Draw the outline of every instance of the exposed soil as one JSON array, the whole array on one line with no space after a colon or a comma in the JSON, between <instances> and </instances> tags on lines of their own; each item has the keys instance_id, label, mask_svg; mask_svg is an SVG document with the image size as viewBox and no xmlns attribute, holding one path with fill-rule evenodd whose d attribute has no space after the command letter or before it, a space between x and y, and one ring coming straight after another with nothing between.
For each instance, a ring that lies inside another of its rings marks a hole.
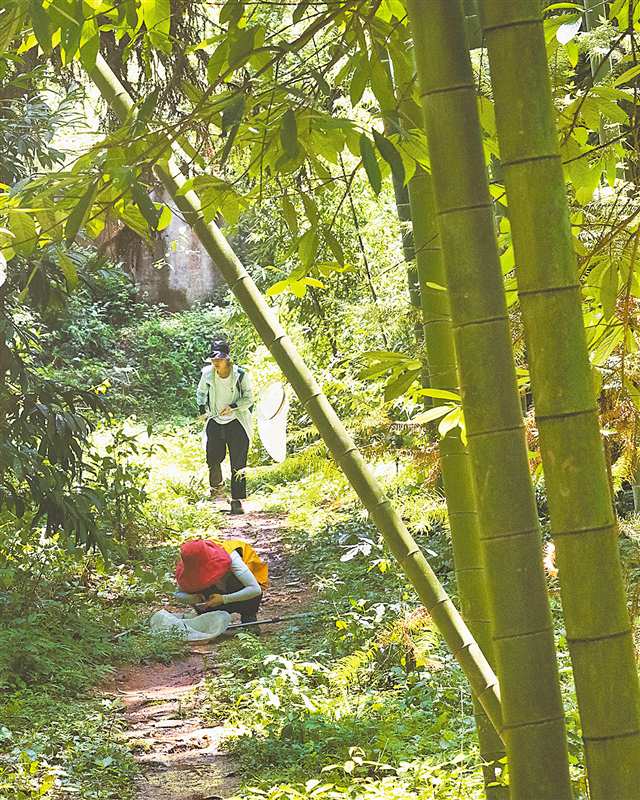
<instances>
[{"instance_id":1,"label":"exposed soil","mask_svg":"<svg viewBox=\"0 0 640 800\"><path fill-rule=\"evenodd\" d=\"M221 751L221 742L232 730L222 723L209 728L197 713L204 690L205 676L214 674L225 660L225 639L211 643L191 645L192 654L167 665L152 664L123 670L116 676L115 691L123 700L128 730L126 734L142 772L137 788L137 800L230 800L240 785L238 770L230 757ZM249 510L244 516L229 516L224 534L231 538L240 538L251 543L268 562L271 586L265 596L258 619L300 612L309 601L309 592L287 564L280 533L284 521L276 515ZM286 622L262 627L262 636L266 638Z\"/></svg>"}]
</instances>

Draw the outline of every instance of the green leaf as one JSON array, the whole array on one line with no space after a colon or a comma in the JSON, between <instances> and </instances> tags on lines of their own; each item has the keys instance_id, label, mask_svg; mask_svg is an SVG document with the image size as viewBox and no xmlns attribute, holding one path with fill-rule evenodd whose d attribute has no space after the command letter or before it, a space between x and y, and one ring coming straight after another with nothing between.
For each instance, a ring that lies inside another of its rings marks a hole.
<instances>
[{"instance_id":1,"label":"green leaf","mask_svg":"<svg viewBox=\"0 0 640 800\"><path fill-rule=\"evenodd\" d=\"M298 252L301 263L305 269L309 269L313 263L317 254L319 244L317 230L315 227L310 227L302 236L299 240L298 245Z\"/></svg>"},{"instance_id":2,"label":"green leaf","mask_svg":"<svg viewBox=\"0 0 640 800\"><path fill-rule=\"evenodd\" d=\"M222 67L226 61L229 50L229 42L226 37L218 46L210 58L207 67L207 79L210 84L215 84L218 80Z\"/></svg>"},{"instance_id":3,"label":"green leaf","mask_svg":"<svg viewBox=\"0 0 640 800\"><path fill-rule=\"evenodd\" d=\"M88 212L92 205L97 189L97 181L94 180L89 186L69 215L65 227L65 237L68 245L73 243L83 223Z\"/></svg>"},{"instance_id":4,"label":"green leaf","mask_svg":"<svg viewBox=\"0 0 640 800\"><path fill-rule=\"evenodd\" d=\"M243 65L248 59L253 49L258 28L254 27L238 29L230 43L229 48L229 65L233 68L237 68Z\"/></svg>"},{"instance_id":5,"label":"green leaf","mask_svg":"<svg viewBox=\"0 0 640 800\"><path fill-rule=\"evenodd\" d=\"M418 396L426 396L440 399L451 400L459 403L461 400L460 396L456 393L448 390L438 389L429 387L420 389L417 393Z\"/></svg>"},{"instance_id":6,"label":"green leaf","mask_svg":"<svg viewBox=\"0 0 640 800\"><path fill-rule=\"evenodd\" d=\"M244 12L244 4L243 0L228 0L219 13L219 24L224 24L228 23L233 26L237 24L241 18Z\"/></svg>"},{"instance_id":7,"label":"green leaf","mask_svg":"<svg viewBox=\"0 0 640 800\"><path fill-rule=\"evenodd\" d=\"M284 151L289 158L295 158L298 153L298 136L296 119L294 109L288 108L283 116L280 128L280 140Z\"/></svg>"},{"instance_id":8,"label":"green leaf","mask_svg":"<svg viewBox=\"0 0 640 800\"><path fill-rule=\"evenodd\" d=\"M161 231L167 228L171 222L173 215L172 211L167 205L163 205L158 222L156 227L157 231Z\"/></svg>"},{"instance_id":9,"label":"green leaf","mask_svg":"<svg viewBox=\"0 0 640 800\"><path fill-rule=\"evenodd\" d=\"M360 58L351 79L349 91L352 105L356 106L361 99L370 76L370 68L367 54L363 53Z\"/></svg>"},{"instance_id":10,"label":"green leaf","mask_svg":"<svg viewBox=\"0 0 640 800\"><path fill-rule=\"evenodd\" d=\"M222 134L224 135L229 128L239 123L243 116L245 108L245 95L241 92L232 96L229 103L225 107L222 113Z\"/></svg>"},{"instance_id":11,"label":"green leaf","mask_svg":"<svg viewBox=\"0 0 640 800\"><path fill-rule=\"evenodd\" d=\"M69 290L72 291L78 286L79 281L76 268L72 260L64 251L58 250L56 254L57 261L61 271L63 274Z\"/></svg>"},{"instance_id":12,"label":"green leaf","mask_svg":"<svg viewBox=\"0 0 640 800\"><path fill-rule=\"evenodd\" d=\"M42 0L32 0L31 5L31 14L33 30L37 40L44 53L48 55L51 51L52 47L52 27L49 16L43 8Z\"/></svg>"},{"instance_id":13,"label":"green leaf","mask_svg":"<svg viewBox=\"0 0 640 800\"><path fill-rule=\"evenodd\" d=\"M265 294L268 296L274 296L283 292L286 291L289 286L289 280L287 279L278 281L271 286L267 288Z\"/></svg>"},{"instance_id":14,"label":"green leaf","mask_svg":"<svg viewBox=\"0 0 640 800\"><path fill-rule=\"evenodd\" d=\"M372 57L371 72L371 87L378 101L381 111L386 112L391 111L396 109L396 100L388 70L377 57Z\"/></svg>"},{"instance_id":15,"label":"green leaf","mask_svg":"<svg viewBox=\"0 0 640 800\"><path fill-rule=\"evenodd\" d=\"M9 227L15 238L11 243L12 247L18 255L28 256L34 251L37 241L37 235L35 221L31 214L21 210L11 209L9 212Z\"/></svg>"},{"instance_id":16,"label":"green leaf","mask_svg":"<svg viewBox=\"0 0 640 800\"><path fill-rule=\"evenodd\" d=\"M152 230L156 230L161 215L161 211L153 202L149 196L148 191L139 183L136 181L131 185L131 190L133 198L140 211Z\"/></svg>"},{"instance_id":17,"label":"green leaf","mask_svg":"<svg viewBox=\"0 0 640 800\"><path fill-rule=\"evenodd\" d=\"M627 70L623 73L615 80L613 85L617 88L625 83L630 82L634 78L640 75L640 65L635 65L635 66Z\"/></svg>"},{"instance_id":18,"label":"green leaf","mask_svg":"<svg viewBox=\"0 0 640 800\"><path fill-rule=\"evenodd\" d=\"M420 375L421 369L415 369L404 372L398 377L389 381L385 386L384 393L384 398L385 402L389 402L405 393Z\"/></svg>"},{"instance_id":19,"label":"green leaf","mask_svg":"<svg viewBox=\"0 0 640 800\"><path fill-rule=\"evenodd\" d=\"M293 236L297 236L298 232L298 224L297 215L293 204L286 194L282 199L282 206L284 218L290 232Z\"/></svg>"},{"instance_id":20,"label":"green leaf","mask_svg":"<svg viewBox=\"0 0 640 800\"><path fill-rule=\"evenodd\" d=\"M310 223L315 226L318 221L318 210L317 205L314 200L310 196L303 192L301 194L304 208L307 217Z\"/></svg>"},{"instance_id":21,"label":"green leaf","mask_svg":"<svg viewBox=\"0 0 640 800\"><path fill-rule=\"evenodd\" d=\"M381 172L377 161L372 143L365 134L362 134L359 141L360 151L364 167L372 187L376 195L380 194L382 183Z\"/></svg>"},{"instance_id":22,"label":"green leaf","mask_svg":"<svg viewBox=\"0 0 640 800\"><path fill-rule=\"evenodd\" d=\"M331 230L326 225L323 229L323 235L335 259L340 265L344 265L345 261L344 251L340 243Z\"/></svg>"},{"instance_id":23,"label":"green leaf","mask_svg":"<svg viewBox=\"0 0 640 800\"><path fill-rule=\"evenodd\" d=\"M154 46L166 53L171 53L170 31L171 25L171 5L170 0L141 0L141 7L143 20L151 42Z\"/></svg>"},{"instance_id":24,"label":"green leaf","mask_svg":"<svg viewBox=\"0 0 640 800\"><path fill-rule=\"evenodd\" d=\"M450 413L454 407L450 404L438 406L421 413L414 418L413 422L424 424L431 422L444 416Z\"/></svg>"},{"instance_id":25,"label":"green leaf","mask_svg":"<svg viewBox=\"0 0 640 800\"><path fill-rule=\"evenodd\" d=\"M310 4L310 0L302 0L302 2L299 2L293 13L292 17L294 22L297 23L301 20Z\"/></svg>"},{"instance_id":26,"label":"green leaf","mask_svg":"<svg viewBox=\"0 0 640 800\"><path fill-rule=\"evenodd\" d=\"M442 419L438 427L438 432L443 439L450 431L456 427L461 427L461 437L463 440L463 444L466 443L466 437L464 434L464 419L462 409L461 407L456 407Z\"/></svg>"},{"instance_id":27,"label":"green leaf","mask_svg":"<svg viewBox=\"0 0 640 800\"><path fill-rule=\"evenodd\" d=\"M94 18L86 20L82 29L80 41L80 59L83 66L88 72L95 67L99 46L99 28Z\"/></svg>"},{"instance_id":28,"label":"green leaf","mask_svg":"<svg viewBox=\"0 0 640 800\"><path fill-rule=\"evenodd\" d=\"M555 2L545 7L543 11L544 14L548 13L555 10L576 10L582 12L584 11L584 8L577 3L573 2Z\"/></svg>"},{"instance_id":29,"label":"green leaf","mask_svg":"<svg viewBox=\"0 0 640 800\"><path fill-rule=\"evenodd\" d=\"M607 266L602 275L600 287L600 299L602 306L604 315L606 319L611 319L615 312L618 288L618 269L617 264L612 263Z\"/></svg>"},{"instance_id":30,"label":"green leaf","mask_svg":"<svg viewBox=\"0 0 640 800\"><path fill-rule=\"evenodd\" d=\"M240 125L238 123L231 128L228 135L222 152L220 157L220 161L223 165L225 163L229 155L236 137L238 133Z\"/></svg>"},{"instance_id":31,"label":"green leaf","mask_svg":"<svg viewBox=\"0 0 640 800\"><path fill-rule=\"evenodd\" d=\"M403 186L405 182L405 172L402 159L398 151L391 141L374 129L373 136L377 147L382 156L391 168L393 176L398 183Z\"/></svg>"}]
</instances>

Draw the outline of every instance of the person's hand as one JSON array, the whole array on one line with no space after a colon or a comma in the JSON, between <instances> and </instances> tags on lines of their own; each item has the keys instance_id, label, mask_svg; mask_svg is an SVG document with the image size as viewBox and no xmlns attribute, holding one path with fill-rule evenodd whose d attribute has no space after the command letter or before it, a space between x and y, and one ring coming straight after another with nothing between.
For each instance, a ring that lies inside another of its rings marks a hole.
<instances>
[{"instance_id":1,"label":"person's hand","mask_svg":"<svg viewBox=\"0 0 640 800\"><path fill-rule=\"evenodd\" d=\"M225 416L229 415L233 413L233 410L229 405L225 406L221 409L220 414L221 416Z\"/></svg>"},{"instance_id":2,"label":"person's hand","mask_svg":"<svg viewBox=\"0 0 640 800\"><path fill-rule=\"evenodd\" d=\"M212 594L208 599L205 604L209 608L216 608L224 604L223 596L219 594Z\"/></svg>"}]
</instances>

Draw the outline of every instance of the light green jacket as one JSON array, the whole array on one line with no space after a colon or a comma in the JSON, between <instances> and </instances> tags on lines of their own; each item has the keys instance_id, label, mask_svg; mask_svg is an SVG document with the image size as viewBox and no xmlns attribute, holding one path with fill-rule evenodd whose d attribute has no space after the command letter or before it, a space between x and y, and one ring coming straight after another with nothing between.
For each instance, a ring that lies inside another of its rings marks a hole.
<instances>
[{"instance_id":1,"label":"light green jacket","mask_svg":"<svg viewBox=\"0 0 640 800\"><path fill-rule=\"evenodd\" d=\"M254 402L252 385L249 373L243 368L233 364L232 371L234 376L232 400L230 406L235 409L237 418L245 430L250 442L252 438L252 413ZM209 417L213 416L213 411L216 407L215 398L215 382L213 378L214 370L212 365L207 365L202 370L201 377L196 392L196 401L199 406L205 406Z\"/></svg>"}]
</instances>

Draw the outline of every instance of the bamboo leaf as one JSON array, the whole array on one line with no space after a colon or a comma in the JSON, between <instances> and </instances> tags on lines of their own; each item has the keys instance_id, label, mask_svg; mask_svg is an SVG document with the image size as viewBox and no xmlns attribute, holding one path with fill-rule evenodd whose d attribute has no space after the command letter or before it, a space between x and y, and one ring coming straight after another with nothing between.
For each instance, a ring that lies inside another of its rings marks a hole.
<instances>
[{"instance_id":1,"label":"bamboo leaf","mask_svg":"<svg viewBox=\"0 0 640 800\"><path fill-rule=\"evenodd\" d=\"M59 249L56 255L58 264L67 284L68 290L73 291L78 286L79 280L76 268L68 254Z\"/></svg>"},{"instance_id":2,"label":"bamboo leaf","mask_svg":"<svg viewBox=\"0 0 640 800\"><path fill-rule=\"evenodd\" d=\"M303 192L301 194L306 215L309 221L313 226L317 225L318 219L318 210L317 205L311 196Z\"/></svg>"},{"instance_id":3,"label":"bamboo leaf","mask_svg":"<svg viewBox=\"0 0 640 800\"><path fill-rule=\"evenodd\" d=\"M446 405L437 406L419 414L413 419L414 422L424 424L434 421L450 413L453 407L450 403Z\"/></svg>"},{"instance_id":4,"label":"bamboo leaf","mask_svg":"<svg viewBox=\"0 0 640 800\"><path fill-rule=\"evenodd\" d=\"M611 263L604 271L602 275L600 287L600 299L602 306L604 315L606 319L611 319L615 312L618 288L618 269L616 263Z\"/></svg>"},{"instance_id":5,"label":"bamboo leaf","mask_svg":"<svg viewBox=\"0 0 640 800\"><path fill-rule=\"evenodd\" d=\"M152 201L146 189L140 185L136 180L132 185L131 188L133 198L140 211L152 230L156 229L160 218L161 212Z\"/></svg>"},{"instance_id":6,"label":"bamboo leaf","mask_svg":"<svg viewBox=\"0 0 640 800\"><path fill-rule=\"evenodd\" d=\"M439 434L443 438L453 429L458 426L462 427L463 421L462 411L461 407L455 407L452 411L443 418L439 424L438 429Z\"/></svg>"},{"instance_id":7,"label":"bamboo leaf","mask_svg":"<svg viewBox=\"0 0 640 800\"><path fill-rule=\"evenodd\" d=\"M391 168L394 177L400 185L405 185L405 173L403 161L398 151L391 141L374 129L373 136L377 147L382 156Z\"/></svg>"},{"instance_id":8,"label":"bamboo leaf","mask_svg":"<svg viewBox=\"0 0 640 800\"><path fill-rule=\"evenodd\" d=\"M419 396L426 396L440 399L451 400L460 403L461 401L460 395L452 391L427 387L419 390L416 394Z\"/></svg>"},{"instance_id":9,"label":"bamboo leaf","mask_svg":"<svg viewBox=\"0 0 640 800\"><path fill-rule=\"evenodd\" d=\"M231 98L229 103L224 108L222 114L222 134L225 135L228 130L239 123L243 116L245 108L245 97L243 93L238 93Z\"/></svg>"},{"instance_id":10,"label":"bamboo leaf","mask_svg":"<svg viewBox=\"0 0 640 800\"><path fill-rule=\"evenodd\" d=\"M295 208L289 197L285 195L282 199L282 207L285 220L290 232L293 236L297 236L298 232L298 223Z\"/></svg>"},{"instance_id":11,"label":"bamboo leaf","mask_svg":"<svg viewBox=\"0 0 640 800\"><path fill-rule=\"evenodd\" d=\"M371 87L378 101L380 108L383 112L394 110L396 107L396 101L388 70L383 65L377 57L372 57L371 72Z\"/></svg>"},{"instance_id":12,"label":"bamboo leaf","mask_svg":"<svg viewBox=\"0 0 640 800\"><path fill-rule=\"evenodd\" d=\"M157 231L161 231L167 228L171 222L173 215L172 211L167 205L163 205L158 222L156 227Z\"/></svg>"},{"instance_id":13,"label":"bamboo leaf","mask_svg":"<svg viewBox=\"0 0 640 800\"><path fill-rule=\"evenodd\" d=\"M360 151L364 167L372 187L376 195L380 194L382 182L380 169L377 161L372 143L365 134L362 134L359 141Z\"/></svg>"},{"instance_id":14,"label":"bamboo leaf","mask_svg":"<svg viewBox=\"0 0 640 800\"><path fill-rule=\"evenodd\" d=\"M171 7L170 0L141 0L141 7L142 15L151 43L166 54L171 52L170 30L171 26Z\"/></svg>"},{"instance_id":15,"label":"bamboo leaf","mask_svg":"<svg viewBox=\"0 0 640 800\"><path fill-rule=\"evenodd\" d=\"M237 68L243 65L249 57L254 47L256 35L258 28L256 27L238 29L237 33L231 41L229 47L229 63L230 67Z\"/></svg>"},{"instance_id":16,"label":"bamboo leaf","mask_svg":"<svg viewBox=\"0 0 640 800\"><path fill-rule=\"evenodd\" d=\"M298 137L296 117L293 109L288 108L283 117L280 128L280 140L284 151L288 157L292 159L296 157L298 153Z\"/></svg>"},{"instance_id":17,"label":"bamboo leaf","mask_svg":"<svg viewBox=\"0 0 640 800\"><path fill-rule=\"evenodd\" d=\"M79 48L80 56L80 60L84 68L88 71L92 70L95 66L97 56L99 48L99 29L95 19L92 18L85 21L81 34Z\"/></svg>"},{"instance_id":18,"label":"bamboo leaf","mask_svg":"<svg viewBox=\"0 0 640 800\"><path fill-rule=\"evenodd\" d=\"M44 53L48 55L51 51L52 47L52 27L50 18L46 11L43 9L42 0L32 0L31 7L31 16L34 33L38 42Z\"/></svg>"},{"instance_id":19,"label":"bamboo leaf","mask_svg":"<svg viewBox=\"0 0 640 800\"><path fill-rule=\"evenodd\" d=\"M9 213L9 226L14 238L12 242L12 247L18 255L28 256L34 251L37 240L37 235L35 222L33 217L28 213L22 210L12 209Z\"/></svg>"},{"instance_id":20,"label":"bamboo leaf","mask_svg":"<svg viewBox=\"0 0 640 800\"><path fill-rule=\"evenodd\" d=\"M226 37L218 46L211 56L207 65L207 79L210 84L215 84L219 77L223 65L227 59L229 48L229 42Z\"/></svg>"},{"instance_id":21,"label":"bamboo leaf","mask_svg":"<svg viewBox=\"0 0 640 800\"><path fill-rule=\"evenodd\" d=\"M244 12L244 4L243 0L227 0L227 2L220 11L219 20L220 25L228 23L231 25L235 25L238 23Z\"/></svg>"},{"instance_id":22,"label":"bamboo leaf","mask_svg":"<svg viewBox=\"0 0 640 800\"><path fill-rule=\"evenodd\" d=\"M351 79L349 91L352 105L356 106L361 99L370 76L370 68L368 59L365 52L360 57Z\"/></svg>"},{"instance_id":23,"label":"bamboo leaf","mask_svg":"<svg viewBox=\"0 0 640 800\"><path fill-rule=\"evenodd\" d=\"M345 261L344 251L340 243L331 230L326 225L323 230L324 237L335 259L340 265L344 265Z\"/></svg>"},{"instance_id":24,"label":"bamboo leaf","mask_svg":"<svg viewBox=\"0 0 640 800\"><path fill-rule=\"evenodd\" d=\"M634 78L640 75L640 65L635 65L635 66L627 70L623 73L615 80L613 85L617 88L625 83L630 82Z\"/></svg>"},{"instance_id":25,"label":"bamboo leaf","mask_svg":"<svg viewBox=\"0 0 640 800\"><path fill-rule=\"evenodd\" d=\"M310 0L302 0L297 6L294 11L292 17L294 22L297 23L301 20L310 4Z\"/></svg>"},{"instance_id":26,"label":"bamboo leaf","mask_svg":"<svg viewBox=\"0 0 640 800\"><path fill-rule=\"evenodd\" d=\"M384 394L384 398L385 402L389 402L404 394L419 376L421 371L420 369L413 369L402 373L399 377L392 379L385 385Z\"/></svg>"},{"instance_id":27,"label":"bamboo leaf","mask_svg":"<svg viewBox=\"0 0 640 800\"><path fill-rule=\"evenodd\" d=\"M88 212L92 205L97 189L97 181L93 181L85 192L81 197L79 201L71 212L65 226L65 237L68 245L73 243L83 223Z\"/></svg>"},{"instance_id":28,"label":"bamboo leaf","mask_svg":"<svg viewBox=\"0 0 640 800\"><path fill-rule=\"evenodd\" d=\"M301 237L298 244L298 252L300 260L305 269L308 269L313 263L316 256L319 244L317 230L315 227L310 227Z\"/></svg>"},{"instance_id":29,"label":"bamboo leaf","mask_svg":"<svg viewBox=\"0 0 640 800\"><path fill-rule=\"evenodd\" d=\"M274 296L283 292L286 291L289 285L289 280L287 279L278 281L271 286L267 288L265 294L268 296Z\"/></svg>"}]
</instances>

